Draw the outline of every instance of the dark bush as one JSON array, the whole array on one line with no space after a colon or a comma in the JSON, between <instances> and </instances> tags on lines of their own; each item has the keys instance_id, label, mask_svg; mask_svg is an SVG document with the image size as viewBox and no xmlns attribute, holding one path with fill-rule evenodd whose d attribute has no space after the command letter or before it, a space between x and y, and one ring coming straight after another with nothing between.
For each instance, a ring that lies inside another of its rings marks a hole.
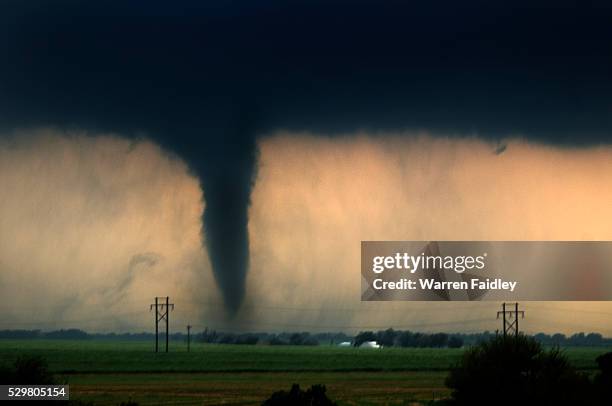
<instances>
[{"instance_id":1,"label":"dark bush","mask_svg":"<svg viewBox=\"0 0 612 406\"><path fill-rule=\"evenodd\" d=\"M0 384L9 384L13 382L13 372L12 368L6 365L0 365Z\"/></svg>"},{"instance_id":2,"label":"dark bush","mask_svg":"<svg viewBox=\"0 0 612 406\"><path fill-rule=\"evenodd\" d=\"M600 372L595 376L594 380L595 392L599 400L601 405L607 404L612 398L612 352L609 352L596 358Z\"/></svg>"},{"instance_id":3,"label":"dark bush","mask_svg":"<svg viewBox=\"0 0 612 406\"><path fill-rule=\"evenodd\" d=\"M301 390L298 384L294 384L289 392L281 391L276 392L267 400L262 403L262 406L334 406L337 404L329 399L326 394L326 389L324 385L314 385L306 391Z\"/></svg>"},{"instance_id":4,"label":"dark bush","mask_svg":"<svg viewBox=\"0 0 612 406\"><path fill-rule=\"evenodd\" d=\"M6 367L0 368L0 379L2 384L37 384L41 385L52 384L54 383L54 376L49 372L46 360L44 358L37 356L19 356L14 363L12 367Z\"/></svg>"},{"instance_id":5,"label":"dark bush","mask_svg":"<svg viewBox=\"0 0 612 406\"><path fill-rule=\"evenodd\" d=\"M512 405L529 403L534 404L569 405L587 404L590 396L590 384L587 377L576 372L567 359L558 349L544 351L539 343L532 338L521 335L517 337L496 337L469 349L465 352L460 364L452 369L446 381L447 386L452 390L453 403L459 405Z\"/></svg>"},{"instance_id":6,"label":"dark bush","mask_svg":"<svg viewBox=\"0 0 612 406\"><path fill-rule=\"evenodd\" d=\"M596 358L596 361L600 370L600 375L605 378L612 380L612 352L608 352L608 353L601 355Z\"/></svg>"}]
</instances>

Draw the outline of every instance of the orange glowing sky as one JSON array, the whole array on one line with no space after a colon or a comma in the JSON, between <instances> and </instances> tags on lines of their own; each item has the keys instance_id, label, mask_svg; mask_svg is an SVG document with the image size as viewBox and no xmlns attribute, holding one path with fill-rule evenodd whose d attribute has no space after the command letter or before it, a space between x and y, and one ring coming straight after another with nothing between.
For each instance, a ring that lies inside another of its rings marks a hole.
<instances>
[{"instance_id":1,"label":"orange glowing sky","mask_svg":"<svg viewBox=\"0 0 612 406\"><path fill-rule=\"evenodd\" d=\"M430 331L495 331L497 302L453 303L360 302L360 240L612 240L612 148L565 149L527 143L518 137L506 140L508 148L501 154L494 153L497 146L475 137L460 137L423 133L349 134L331 139L314 134L275 133L260 140L259 166L250 211L251 266L247 281L247 296L242 310L232 322L225 319L206 253L201 249L200 216L205 203L198 183L183 162L147 141L128 141L119 135L70 133L55 129L26 130L0 145L0 249L0 304L4 318L0 328L38 328L75 327L90 330L149 330L148 304L155 295L174 297L176 323L245 330L354 331L367 328L407 328ZM529 302L523 304L528 314L522 326L529 332L555 332L596 331L612 336L612 302ZM109 308L108 317L99 316L99 305Z\"/></svg>"}]
</instances>

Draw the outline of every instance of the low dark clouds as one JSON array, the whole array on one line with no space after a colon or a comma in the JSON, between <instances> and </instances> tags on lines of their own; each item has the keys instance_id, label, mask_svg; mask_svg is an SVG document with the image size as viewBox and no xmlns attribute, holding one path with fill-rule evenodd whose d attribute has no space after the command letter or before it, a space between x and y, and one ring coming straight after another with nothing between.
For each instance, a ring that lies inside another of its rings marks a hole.
<instances>
[{"instance_id":1,"label":"low dark clouds","mask_svg":"<svg viewBox=\"0 0 612 406\"><path fill-rule=\"evenodd\" d=\"M422 127L463 132L499 133L518 132L548 140L572 143L577 132L585 142L596 142L611 129L612 55L609 51L612 35L610 7L559 1L539 6L529 2L516 2L503 6L480 2L435 1L416 6L397 1L273 2L198 2L103 2L99 5L65 2L49 7L26 5L16 1L5 3L2 12L2 96L0 100L4 125L49 121L105 127L117 127L172 133L172 144L180 139L191 148L197 139L220 137L216 134L204 137L198 129L225 126L245 106L256 111L263 126L318 127L345 131L347 127ZM197 135L176 135L177 125L195 130Z\"/></svg>"},{"instance_id":2,"label":"low dark clouds","mask_svg":"<svg viewBox=\"0 0 612 406\"><path fill-rule=\"evenodd\" d=\"M207 205L204 221L216 277L225 290L230 309L239 307L248 260L247 211L256 160L255 137L278 128L335 134L361 129L375 130L418 129L457 134L480 134L495 138L518 134L537 141L571 146L604 143L612 141L612 9L603 2L513 2L509 3L434 1L415 6L403 1L175 2L53 2L6 1L0 7L0 124L4 129L42 125L55 125L135 134L142 131L167 148L183 156L203 183Z\"/></svg>"}]
</instances>

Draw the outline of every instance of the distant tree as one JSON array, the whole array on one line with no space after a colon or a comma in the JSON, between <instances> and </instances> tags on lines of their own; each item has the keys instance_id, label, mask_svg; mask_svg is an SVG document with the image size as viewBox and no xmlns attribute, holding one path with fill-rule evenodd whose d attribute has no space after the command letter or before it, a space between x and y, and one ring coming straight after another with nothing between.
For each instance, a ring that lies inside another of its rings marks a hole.
<instances>
[{"instance_id":1,"label":"distant tree","mask_svg":"<svg viewBox=\"0 0 612 406\"><path fill-rule=\"evenodd\" d=\"M533 336L533 337L535 340L541 343L546 345L550 343L551 341L551 337L548 335L544 333L538 333Z\"/></svg>"},{"instance_id":2,"label":"distant tree","mask_svg":"<svg viewBox=\"0 0 612 406\"><path fill-rule=\"evenodd\" d=\"M92 337L89 334L79 329L65 329L67 330L62 329L62 330L51 331L49 332L43 333L43 337L49 339L88 339Z\"/></svg>"},{"instance_id":3,"label":"distant tree","mask_svg":"<svg viewBox=\"0 0 612 406\"><path fill-rule=\"evenodd\" d=\"M390 329L379 331L377 332L376 337L376 341L381 345L386 347L390 347L394 345L398 332L391 328L388 328Z\"/></svg>"},{"instance_id":4,"label":"distant tree","mask_svg":"<svg viewBox=\"0 0 612 406\"><path fill-rule=\"evenodd\" d=\"M224 344L234 344L236 341L236 335L232 333L222 333L224 334L220 334L217 340L217 343Z\"/></svg>"},{"instance_id":5,"label":"distant tree","mask_svg":"<svg viewBox=\"0 0 612 406\"><path fill-rule=\"evenodd\" d=\"M398 344L402 347L415 347L416 345L416 339L415 334L409 331L402 331L402 332L398 334L397 340Z\"/></svg>"},{"instance_id":6,"label":"distant tree","mask_svg":"<svg viewBox=\"0 0 612 406\"><path fill-rule=\"evenodd\" d=\"M451 336L448 340L448 344L447 344L449 348L461 348L463 345L463 341L460 337L456 336Z\"/></svg>"},{"instance_id":7,"label":"distant tree","mask_svg":"<svg viewBox=\"0 0 612 406\"><path fill-rule=\"evenodd\" d=\"M198 335L196 339L199 341L206 343L213 343L217 342L218 338L219 338L217 332L214 330L209 330L207 327L203 332Z\"/></svg>"},{"instance_id":8,"label":"distant tree","mask_svg":"<svg viewBox=\"0 0 612 406\"><path fill-rule=\"evenodd\" d=\"M585 336L585 344L589 346L597 346L602 344L603 338L601 334L597 333L590 333Z\"/></svg>"},{"instance_id":9,"label":"distant tree","mask_svg":"<svg viewBox=\"0 0 612 406\"><path fill-rule=\"evenodd\" d=\"M349 341L352 339L343 333L335 333L327 332L325 333L318 333L311 335L314 339L321 343L325 343L336 344L342 342Z\"/></svg>"},{"instance_id":10,"label":"distant tree","mask_svg":"<svg viewBox=\"0 0 612 406\"><path fill-rule=\"evenodd\" d=\"M289 344L292 345L302 345L303 341L307 336L307 333L292 333L289 339Z\"/></svg>"},{"instance_id":11,"label":"distant tree","mask_svg":"<svg viewBox=\"0 0 612 406\"><path fill-rule=\"evenodd\" d=\"M301 333L294 333L289 336L289 344L292 345L305 345L312 346L317 345L320 343L318 341L307 332L303 332Z\"/></svg>"},{"instance_id":12,"label":"distant tree","mask_svg":"<svg viewBox=\"0 0 612 406\"><path fill-rule=\"evenodd\" d=\"M354 346L358 347L359 346L363 343L369 341L376 341L376 337L377 338L375 333L371 331L363 331L365 332L361 332L355 336L354 342Z\"/></svg>"},{"instance_id":13,"label":"distant tree","mask_svg":"<svg viewBox=\"0 0 612 406\"><path fill-rule=\"evenodd\" d=\"M431 336L426 334L420 333L414 333L414 339L416 348L417 347L423 348L432 346L431 345Z\"/></svg>"},{"instance_id":14,"label":"distant tree","mask_svg":"<svg viewBox=\"0 0 612 406\"><path fill-rule=\"evenodd\" d=\"M560 333L556 333L551 336L551 343L554 345L560 345L564 344L566 340L566 336L565 335Z\"/></svg>"},{"instance_id":15,"label":"distant tree","mask_svg":"<svg viewBox=\"0 0 612 406\"><path fill-rule=\"evenodd\" d=\"M584 345L585 341L585 334L582 332L574 334L568 339L570 345L581 346L579 345Z\"/></svg>"},{"instance_id":16,"label":"distant tree","mask_svg":"<svg viewBox=\"0 0 612 406\"><path fill-rule=\"evenodd\" d=\"M539 343L532 338L521 335L517 337L497 337L467 350L459 364L452 369L446 381L447 386L452 390L453 403L459 405L513 405L529 403L534 404L561 405L586 405L590 396L590 385L587 377L576 372L562 353L557 349L544 351Z\"/></svg>"},{"instance_id":17,"label":"distant tree","mask_svg":"<svg viewBox=\"0 0 612 406\"><path fill-rule=\"evenodd\" d=\"M251 334L244 334L237 336L234 341L234 344L251 345L257 344L258 340L259 342L259 338L257 335Z\"/></svg>"},{"instance_id":18,"label":"distant tree","mask_svg":"<svg viewBox=\"0 0 612 406\"><path fill-rule=\"evenodd\" d=\"M41 334L40 330L0 330L0 338L19 339L23 339L40 338Z\"/></svg>"},{"instance_id":19,"label":"distant tree","mask_svg":"<svg viewBox=\"0 0 612 406\"><path fill-rule=\"evenodd\" d=\"M288 342L283 340L279 336L275 335L269 339L269 344L272 345L288 345Z\"/></svg>"},{"instance_id":20,"label":"distant tree","mask_svg":"<svg viewBox=\"0 0 612 406\"><path fill-rule=\"evenodd\" d=\"M315 346L319 345L319 341L317 339L310 335L309 335L303 340L302 345L309 346Z\"/></svg>"},{"instance_id":21,"label":"distant tree","mask_svg":"<svg viewBox=\"0 0 612 406\"><path fill-rule=\"evenodd\" d=\"M448 334L442 333L435 333L430 336L430 343L429 347L434 347L438 348L447 346L448 340Z\"/></svg>"},{"instance_id":22,"label":"distant tree","mask_svg":"<svg viewBox=\"0 0 612 406\"><path fill-rule=\"evenodd\" d=\"M298 384L294 384L289 392L281 391L276 392L267 400L262 403L262 406L334 406L337 404L329 399L326 394L326 389L324 385L314 385L306 391L301 390Z\"/></svg>"}]
</instances>

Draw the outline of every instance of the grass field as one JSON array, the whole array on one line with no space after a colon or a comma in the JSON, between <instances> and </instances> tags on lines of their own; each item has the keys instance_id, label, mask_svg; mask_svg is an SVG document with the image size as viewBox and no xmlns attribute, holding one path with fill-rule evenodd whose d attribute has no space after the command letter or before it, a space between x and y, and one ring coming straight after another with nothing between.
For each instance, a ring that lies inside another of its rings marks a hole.
<instances>
[{"instance_id":1,"label":"grass field","mask_svg":"<svg viewBox=\"0 0 612 406\"><path fill-rule=\"evenodd\" d=\"M184 343L171 343L169 353L153 353L151 342L39 340L0 340L0 363L9 364L20 354L42 355L48 360L50 369L70 384L73 398L93 401L97 404L115 404L130 399L149 405L165 403L214 405L218 404L245 405L259 404L274 391L289 388L293 382L305 386L318 383L325 384L331 397L343 405L399 405L449 396L443 382L449 367L458 361L463 349L419 349L411 348L359 349L328 346L308 347L192 344L192 353L187 353ZM595 358L611 348L566 348L565 352L573 365L582 370L590 370L596 367Z\"/></svg>"}]
</instances>

